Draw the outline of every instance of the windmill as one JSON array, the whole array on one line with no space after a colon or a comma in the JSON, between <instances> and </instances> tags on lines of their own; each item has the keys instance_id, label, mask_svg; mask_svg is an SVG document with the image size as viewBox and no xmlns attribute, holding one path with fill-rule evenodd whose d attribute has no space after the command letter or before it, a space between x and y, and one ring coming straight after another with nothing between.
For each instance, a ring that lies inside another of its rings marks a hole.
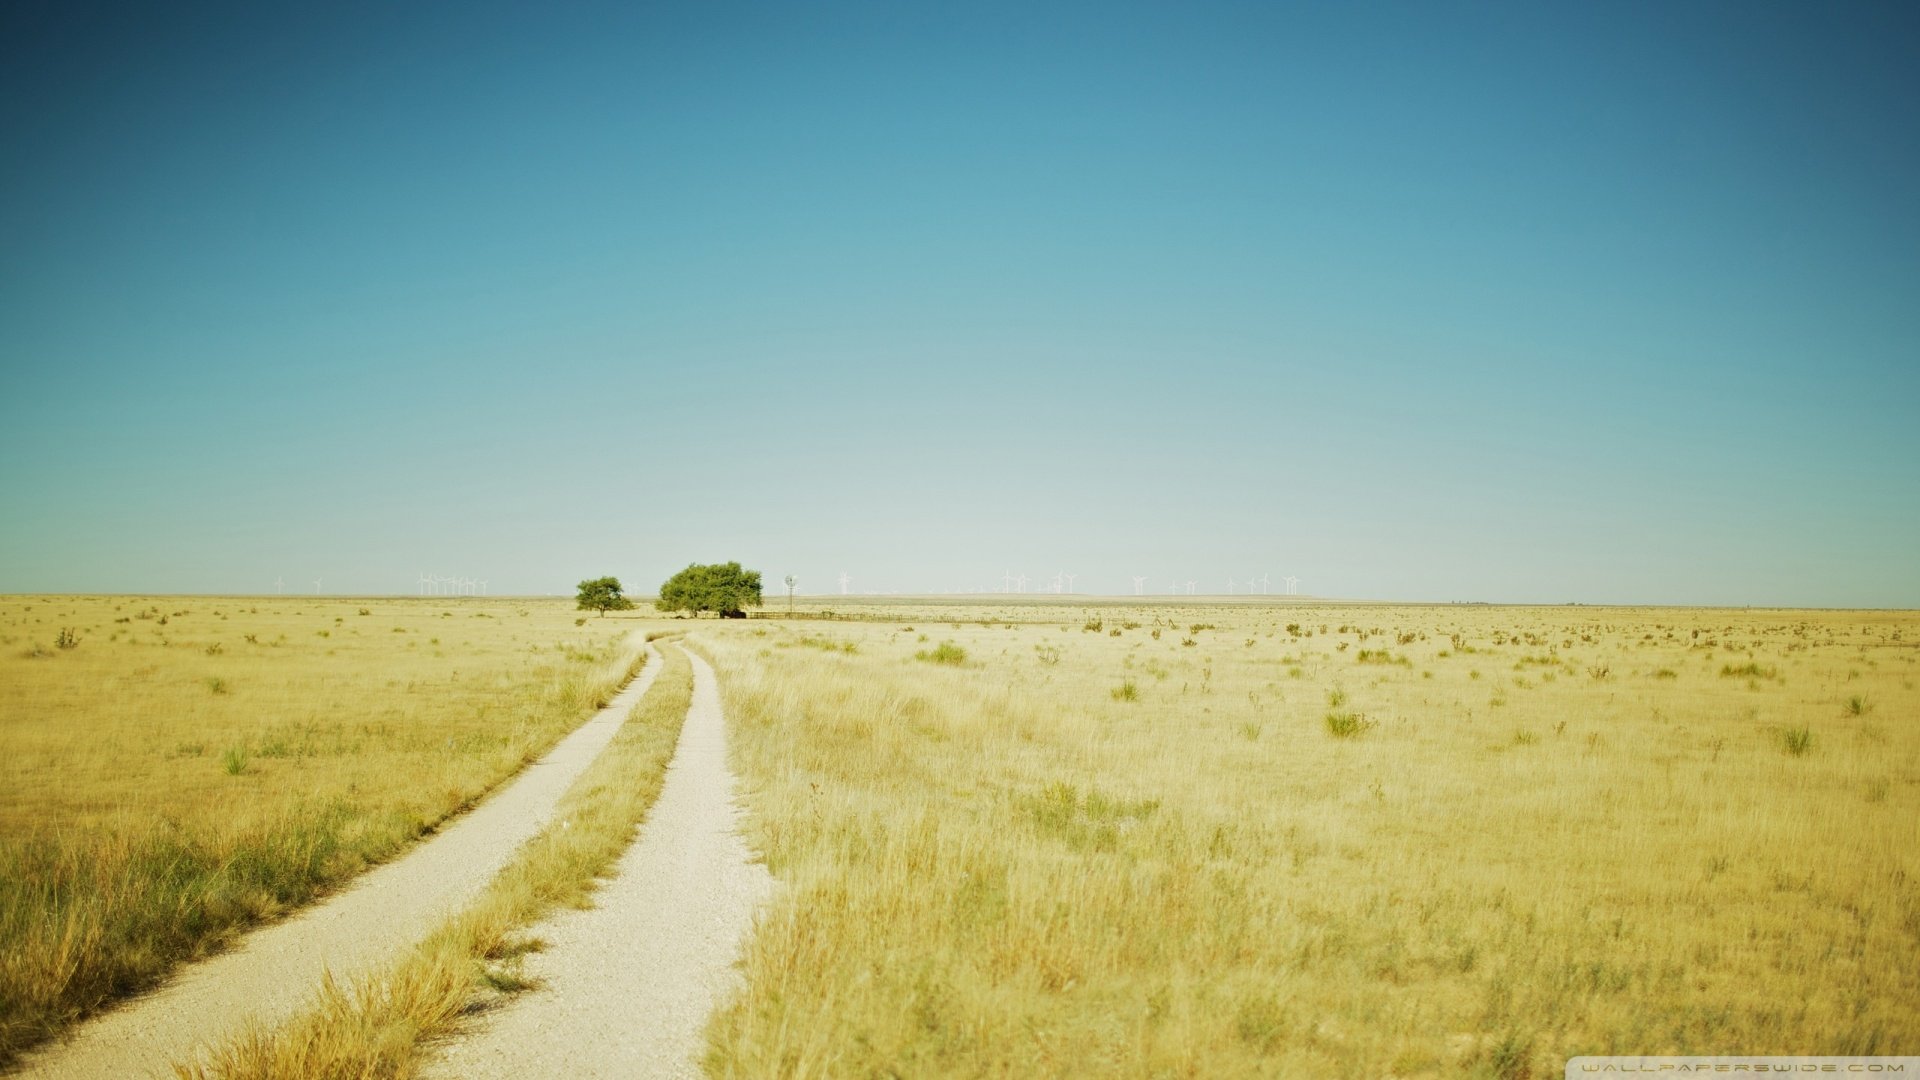
<instances>
[{"instance_id":1,"label":"windmill","mask_svg":"<svg viewBox=\"0 0 1920 1080\"><path fill-rule=\"evenodd\" d=\"M1016 591L1022 594L1026 593L1029 580L1028 575L1023 574L1015 576Z\"/></svg>"},{"instance_id":2,"label":"windmill","mask_svg":"<svg viewBox=\"0 0 1920 1080\"><path fill-rule=\"evenodd\" d=\"M1010 571L1003 572L1003 587L1001 591L1004 593L1009 593L1013 591L1012 584L1013 580L1013 576Z\"/></svg>"},{"instance_id":3,"label":"windmill","mask_svg":"<svg viewBox=\"0 0 1920 1080\"><path fill-rule=\"evenodd\" d=\"M428 575L424 573L420 573L417 578L417 583L419 595L426 595L430 583L430 579Z\"/></svg>"},{"instance_id":4,"label":"windmill","mask_svg":"<svg viewBox=\"0 0 1920 1080\"><path fill-rule=\"evenodd\" d=\"M797 583L797 575L787 574L784 579L788 594L789 602L789 613L791 616L793 609L793 596L795 587Z\"/></svg>"},{"instance_id":5,"label":"windmill","mask_svg":"<svg viewBox=\"0 0 1920 1080\"><path fill-rule=\"evenodd\" d=\"M321 590L322 578L315 578L313 583L316 596L320 594Z\"/></svg>"},{"instance_id":6,"label":"windmill","mask_svg":"<svg viewBox=\"0 0 1920 1080\"><path fill-rule=\"evenodd\" d=\"M1190 596L1194 595L1195 588L1198 582L1189 580L1186 584L1186 593Z\"/></svg>"},{"instance_id":7,"label":"windmill","mask_svg":"<svg viewBox=\"0 0 1920 1080\"><path fill-rule=\"evenodd\" d=\"M1271 576L1270 572L1265 572L1261 579L1261 586L1262 596L1269 593L1270 582Z\"/></svg>"},{"instance_id":8,"label":"windmill","mask_svg":"<svg viewBox=\"0 0 1920 1080\"><path fill-rule=\"evenodd\" d=\"M284 583L283 577L277 577L275 582L276 590L276 594L283 593Z\"/></svg>"},{"instance_id":9,"label":"windmill","mask_svg":"<svg viewBox=\"0 0 1920 1080\"><path fill-rule=\"evenodd\" d=\"M1064 572L1057 572L1050 581L1049 591L1057 596L1063 592L1063 588Z\"/></svg>"},{"instance_id":10,"label":"windmill","mask_svg":"<svg viewBox=\"0 0 1920 1080\"><path fill-rule=\"evenodd\" d=\"M842 595L848 594L851 578L849 574L843 570L838 579Z\"/></svg>"},{"instance_id":11,"label":"windmill","mask_svg":"<svg viewBox=\"0 0 1920 1080\"><path fill-rule=\"evenodd\" d=\"M1135 594L1137 596L1144 595L1144 589L1147 578L1144 576L1134 576L1132 579L1134 584Z\"/></svg>"},{"instance_id":12,"label":"windmill","mask_svg":"<svg viewBox=\"0 0 1920 1080\"><path fill-rule=\"evenodd\" d=\"M478 590L479 595L483 596L487 595L486 589L488 584L486 580L482 579L477 582Z\"/></svg>"},{"instance_id":13,"label":"windmill","mask_svg":"<svg viewBox=\"0 0 1920 1080\"><path fill-rule=\"evenodd\" d=\"M1282 579L1285 584L1287 595L1297 595L1297 586L1299 578L1291 576L1287 576Z\"/></svg>"},{"instance_id":14,"label":"windmill","mask_svg":"<svg viewBox=\"0 0 1920 1080\"><path fill-rule=\"evenodd\" d=\"M1077 574L1065 574L1067 585L1067 592L1072 594L1075 590L1074 583L1077 579Z\"/></svg>"},{"instance_id":15,"label":"windmill","mask_svg":"<svg viewBox=\"0 0 1920 1080\"><path fill-rule=\"evenodd\" d=\"M1228 595L1235 595L1236 587L1236 580L1230 576L1227 580L1228 588ZM1249 591L1251 594L1251 580L1249 586Z\"/></svg>"}]
</instances>

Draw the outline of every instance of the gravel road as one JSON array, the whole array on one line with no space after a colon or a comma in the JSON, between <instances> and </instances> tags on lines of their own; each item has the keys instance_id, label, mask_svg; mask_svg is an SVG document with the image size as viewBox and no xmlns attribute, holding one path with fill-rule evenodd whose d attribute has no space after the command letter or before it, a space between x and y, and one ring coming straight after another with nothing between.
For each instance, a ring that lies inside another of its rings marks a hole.
<instances>
[{"instance_id":1,"label":"gravel road","mask_svg":"<svg viewBox=\"0 0 1920 1080\"><path fill-rule=\"evenodd\" d=\"M595 908L563 911L531 930L548 948L528 956L525 973L544 984L481 1015L465 1034L442 1045L429 1077L660 1078L698 1076L703 1030L709 1014L738 981L734 961L774 883L738 833L733 778L727 767L724 720L714 672L702 658L690 653L695 677L692 703L662 790L636 841L616 864L615 877L595 893Z\"/></svg>"},{"instance_id":2,"label":"gravel road","mask_svg":"<svg viewBox=\"0 0 1920 1080\"><path fill-rule=\"evenodd\" d=\"M22 1076L112 1080L173 1074L169 1067L240 1031L248 1020L271 1024L286 1020L311 1001L327 970L344 982L397 956L465 905L549 819L559 799L606 745L653 682L661 665L658 652L647 644L648 662L641 674L598 713L477 806L399 858L362 874L343 890L281 922L249 933L235 949L188 967L156 991L130 1001L79 1026L66 1038L25 1056Z\"/></svg>"}]
</instances>

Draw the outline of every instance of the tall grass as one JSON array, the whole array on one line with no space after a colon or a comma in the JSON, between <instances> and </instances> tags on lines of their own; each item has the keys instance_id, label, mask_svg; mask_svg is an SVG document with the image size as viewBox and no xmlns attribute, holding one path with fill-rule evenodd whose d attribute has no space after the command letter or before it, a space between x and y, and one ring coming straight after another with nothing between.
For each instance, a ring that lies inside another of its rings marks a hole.
<instances>
[{"instance_id":1,"label":"tall grass","mask_svg":"<svg viewBox=\"0 0 1920 1080\"><path fill-rule=\"evenodd\" d=\"M914 664L885 624L840 623L861 645L855 663L775 647L732 627L714 644L757 843L785 886L744 957L747 991L711 1025L707 1071L716 1076L1547 1076L1578 1052L1676 1053L1736 1045L1757 1053L1894 1052L1920 1024L1920 801L1920 727L1885 723L1823 733L1818 753L1785 758L1774 732L1834 713L1834 695L1722 681L1603 678L1542 681L1494 711L1464 665L1556 648L1566 671L1703 670L1703 648L1749 651L1800 687L1831 686L1853 667L1886 716L1920 715L1911 614L1366 608L1432 678L1392 663L1357 671L1329 637L1286 634L1286 609L1207 611L1234 648L1086 634L1054 665L1033 658L1031 644L1085 617L1077 609L996 611L954 634L975 659L961 679ZM1249 723L1277 732L1313 732L1330 709L1382 720L1364 739L1244 736ZM1124 709L1108 701L1115 671L1166 671L1153 694ZM1455 636L1476 642L1474 661L1438 658Z\"/></svg>"},{"instance_id":2,"label":"tall grass","mask_svg":"<svg viewBox=\"0 0 1920 1080\"><path fill-rule=\"evenodd\" d=\"M538 944L519 932L557 906L585 906L598 880L625 850L661 789L692 696L692 668L678 648L668 648L661 674L602 753L563 798L550 825L526 845L477 900L389 969L364 978L350 988L331 983L323 987L315 1006L278 1028L252 1030L215 1049L209 1062L179 1063L177 1075L196 1080L348 1080L413 1076L424 1062L428 1040L450 1030L460 1017L488 1000L529 988L518 969L519 959Z\"/></svg>"},{"instance_id":3,"label":"tall grass","mask_svg":"<svg viewBox=\"0 0 1920 1080\"><path fill-rule=\"evenodd\" d=\"M79 627L87 645L49 660L0 659L0 1063L110 1001L153 985L178 964L218 949L251 924L277 917L391 855L542 752L610 696L639 663L622 630L592 634L557 629L563 608L518 616L513 602L465 603L396 601L375 607L408 633L349 625L325 640L311 632L354 609L336 601L165 600L157 604L125 598L15 598L0 602L0 635L23 633L54 613ZM212 642L245 642L245 652L208 653ZM444 648L417 643L428 627L451 642ZM209 696L202 684L212 670L229 692ZM554 644L564 635L576 649L571 659Z\"/></svg>"}]
</instances>

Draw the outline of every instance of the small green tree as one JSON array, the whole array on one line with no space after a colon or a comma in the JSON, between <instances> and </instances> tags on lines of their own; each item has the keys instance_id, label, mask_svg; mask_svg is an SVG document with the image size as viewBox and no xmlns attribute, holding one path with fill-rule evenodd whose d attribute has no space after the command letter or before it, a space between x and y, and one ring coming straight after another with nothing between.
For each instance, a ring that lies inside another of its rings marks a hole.
<instances>
[{"instance_id":1,"label":"small green tree","mask_svg":"<svg viewBox=\"0 0 1920 1080\"><path fill-rule=\"evenodd\" d=\"M761 573L743 569L737 561L723 564L702 565L693 564L676 574L661 586L656 606L660 611L715 612L724 617L741 617L746 606L759 607L762 603Z\"/></svg>"},{"instance_id":2,"label":"small green tree","mask_svg":"<svg viewBox=\"0 0 1920 1080\"><path fill-rule=\"evenodd\" d=\"M609 576L580 582L578 587L577 610L597 610L603 618L608 610L631 610L634 606L632 600L624 596L622 585L616 577Z\"/></svg>"}]
</instances>

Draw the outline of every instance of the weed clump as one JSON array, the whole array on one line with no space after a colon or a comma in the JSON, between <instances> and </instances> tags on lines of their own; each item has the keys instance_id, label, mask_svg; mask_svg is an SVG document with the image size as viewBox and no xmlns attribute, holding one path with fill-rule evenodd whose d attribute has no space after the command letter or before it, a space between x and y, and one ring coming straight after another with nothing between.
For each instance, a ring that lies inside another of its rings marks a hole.
<instances>
[{"instance_id":1,"label":"weed clump","mask_svg":"<svg viewBox=\"0 0 1920 1080\"><path fill-rule=\"evenodd\" d=\"M1329 711L1325 717L1325 725L1329 734L1337 738L1352 738L1363 734L1375 726L1377 722L1370 720L1361 713L1352 711Z\"/></svg>"},{"instance_id":2,"label":"weed clump","mask_svg":"<svg viewBox=\"0 0 1920 1080\"><path fill-rule=\"evenodd\" d=\"M926 662L956 666L964 664L968 655L964 648L950 641L941 643L932 650L922 650L915 653L915 658Z\"/></svg>"},{"instance_id":3,"label":"weed clump","mask_svg":"<svg viewBox=\"0 0 1920 1080\"><path fill-rule=\"evenodd\" d=\"M1131 678L1109 692L1111 696L1115 701L1133 702L1139 700L1139 691L1137 685Z\"/></svg>"},{"instance_id":4,"label":"weed clump","mask_svg":"<svg viewBox=\"0 0 1920 1080\"><path fill-rule=\"evenodd\" d=\"M1804 725L1797 727L1789 727L1780 732L1780 742L1783 751L1791 756L1803 756L1810 752L1814 742L1810 727Z\"/></svg>"}]
</instances>

